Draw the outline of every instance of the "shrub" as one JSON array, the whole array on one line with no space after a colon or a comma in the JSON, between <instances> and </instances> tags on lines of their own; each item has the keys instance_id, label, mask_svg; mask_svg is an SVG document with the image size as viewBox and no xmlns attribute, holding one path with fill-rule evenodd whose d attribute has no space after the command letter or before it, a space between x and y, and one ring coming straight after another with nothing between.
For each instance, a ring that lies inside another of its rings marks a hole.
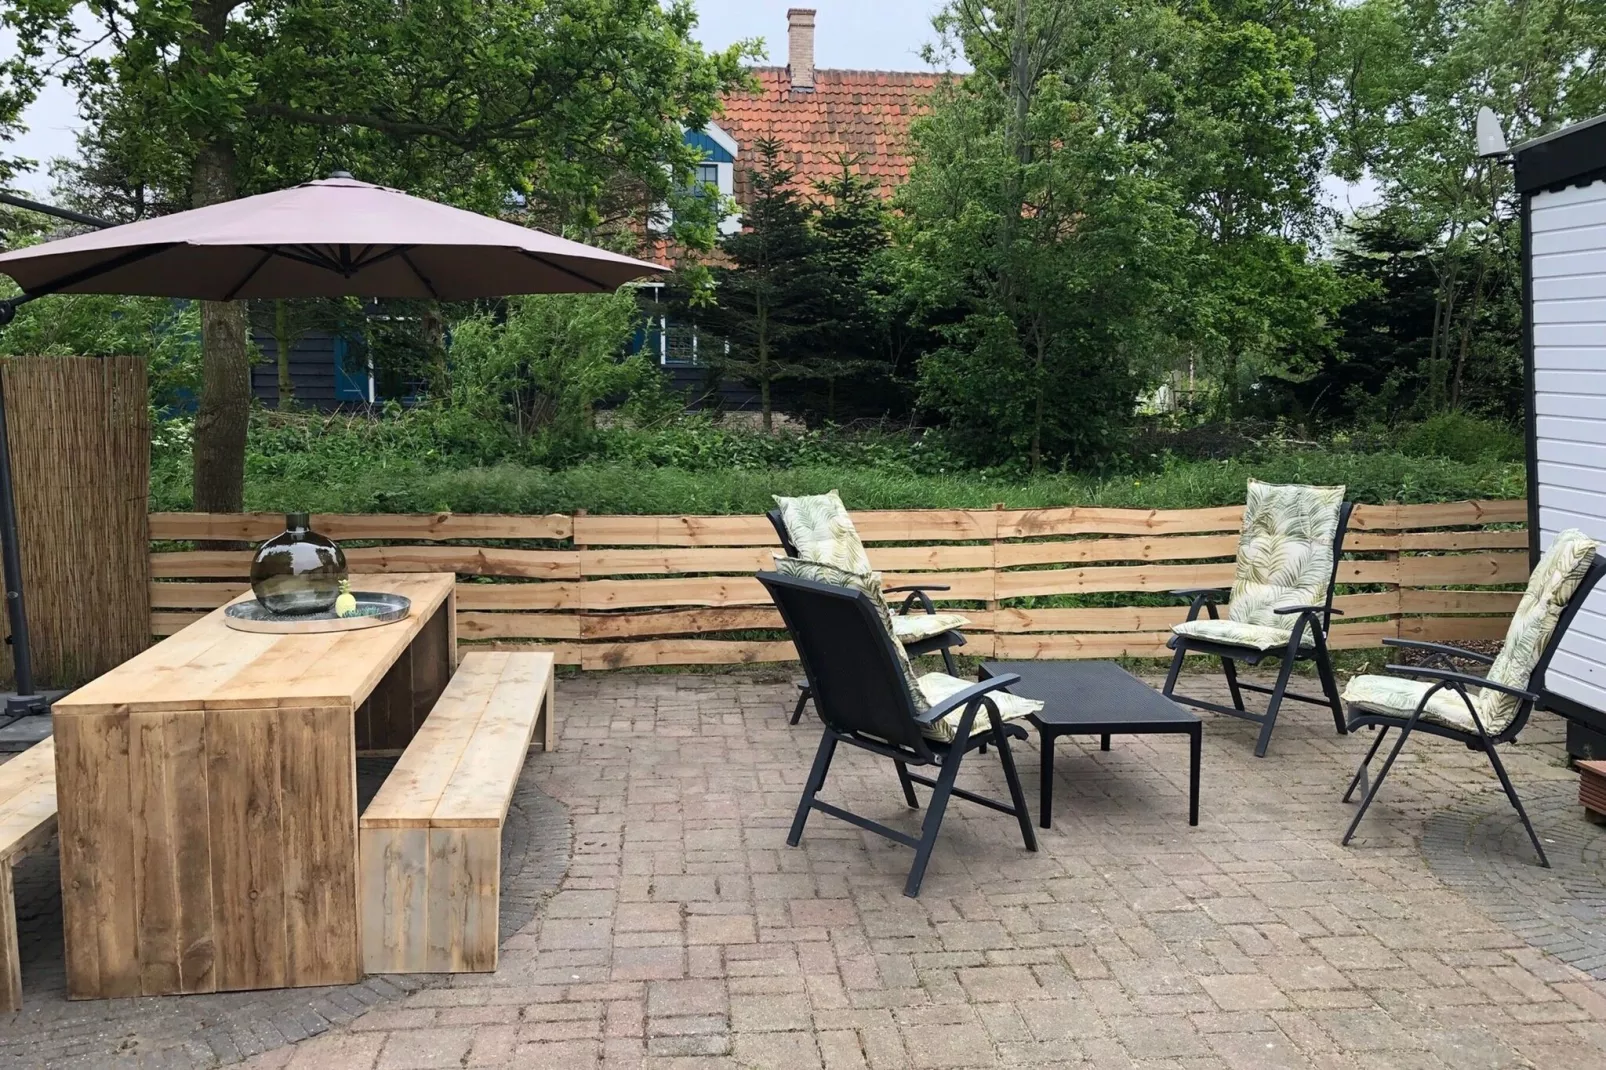
<instances>
[{"instance_id":1,"label":"shrub","mask_svg":"<svg viewBox=\"0 0 1606 1070\"><path fill-rule=\"evenodd\" d=\"M1400 452L1410 456L1423 457L1438 457L1470 463L1485 459L1501 461L1521 461L1524 456L1524 445L1521 437L1506 425L1457 412L1438 414L1407 429L1398 438Z\"/></svg>"}]
</instances>

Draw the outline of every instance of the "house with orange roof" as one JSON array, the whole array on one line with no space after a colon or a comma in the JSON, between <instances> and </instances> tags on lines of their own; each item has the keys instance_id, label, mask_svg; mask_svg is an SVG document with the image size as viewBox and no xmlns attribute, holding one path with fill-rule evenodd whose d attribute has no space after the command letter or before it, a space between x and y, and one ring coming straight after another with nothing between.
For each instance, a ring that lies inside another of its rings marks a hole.
<instances>
[{"instance_id":1,"label":"house with orange roof","mask_svg":"<svg viewBox=\"0 0 1606 1070\"><path fill-rule=\"evenodd\" d=\"M889 198L910 173L909 138L912 121L926 109L928 96L946 76L938 73L821 69L814 65L816 10L795 7L788 11L787 65L751 68L759 88L726 96L721 114L701 130L687 130L686 141L703 150L704 161L695 177L735 200L736 210L720 228L726 235L740 229L740 212L749 195L750 173L757 165L756 144L771 138L782 145L781 161L794 171L797 187L810 193L818 181L837 175L845 157L857 172L875 181L883 198ZM705 378L698 370L696 329L661 320L646 344L657 347L660 363L670 370L676 388L691 388ZM748 391L732 384L719 384L723 406L744 408Z\"/></svg>"}]
</instances>

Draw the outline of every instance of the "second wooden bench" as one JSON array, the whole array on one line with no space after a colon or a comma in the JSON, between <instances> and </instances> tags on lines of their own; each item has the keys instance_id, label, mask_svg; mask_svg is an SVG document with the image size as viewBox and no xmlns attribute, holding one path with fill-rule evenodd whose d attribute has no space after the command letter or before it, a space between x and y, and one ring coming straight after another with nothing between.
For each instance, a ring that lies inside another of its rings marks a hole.
<instances>
[{"instance_id":1,"label":"second wooden bench","mask_svg":"<svg viewBox=\"0 0 1606 1070\"><path fill-rule=\"evenodd\" d=\"M501 837L503 825L539 716L544 713L543 743L550 750L555 724L552 653L475 652L467 654L446 689L359 821L359 861L364 968L367 973L492 972L497 966Z\"/></svg>"}]
</instances>

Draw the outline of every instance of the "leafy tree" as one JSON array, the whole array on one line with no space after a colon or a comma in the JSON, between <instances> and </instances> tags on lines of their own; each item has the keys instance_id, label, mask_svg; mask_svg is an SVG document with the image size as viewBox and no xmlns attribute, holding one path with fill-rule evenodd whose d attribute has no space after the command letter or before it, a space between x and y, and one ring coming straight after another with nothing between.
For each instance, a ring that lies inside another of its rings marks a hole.
<instances>
[{"instance_id":1,"label":"leafy tree","mask_svg":"<svg viewBox=\"0 0 1606 1070\"><path fill-rule=\"evenodd\" d=\"M47 53L63 57L53 68L75 90L96 137L117 142L116 159L136 164L141 182L167 181L194 207L304 180L338 167L480 210L503 210L516 194L524 219L577 233L612 224L620 228L672 199L696 161L681 137L682 123L706 122L723 92L741 83L745 44L708 56L690 36L696 20L690 0L515 0L467 5L435 0L396 4L383 0L151 0L132 5L68 5L55 0L11 0L0 19L18 38L18 52L0 64L0 136L42 85ZM206 303L200 316L206 357L195 431L194 472L195 508L227 511L240 509L249 390L247 320L241 303ZM674 224L682 241L705 246L714 238L708 219L677 212ZM104 58L90 45L110 41L116 50Z\"/></svg>"},{"instance_id":2,"label":"leafy tree","mask_svg":"<svg viewBox=\"0 0 1606 1070\"><path fill-rule=\"evenodd\" d=\"M920 360L921 404L943 415L977 459L997 463L1026 458L1034 472L1049 463L1093 466L1109 458L1130 417L1141 366L1168 335L1164 299L1177 268L1187 260L1190 234L1175 191L1151 176L1124 103L1098 74L1135 43L1129 24L1100 7L1061 0L1018 0L993 6L965 1L952 4L938 23L960 41L977 74L938 91L931 114L914 125L915 166L896 203L902 211L900 273L923 311L932 316L942 344Z\"/></svg>"},{"instance_id":3,"label":"leafy tree","mask_svg":"<svg viewBox=\"0 0 1606 1070\"><path fill-rule=\"evenodd\" d=\"M618 356L641 323L634 296L627 288L611 295L543 295L509 299L500 312L482 312L454 324L452 402L456 407L509 423L523 438L542 433L557 442L576 442L592 429L597 403L650 384L658 378L657 369L640 356L621 361Z\"/></svg>"},{"instance_id":4,"label":"leafy tree","mask_svg":"<svg viewBox=\"0 0 1606 1070\"><path fill-rule=\"evenodd\" d=\"M1261 0L1193 0L1154 16L1158 26L1143 55L1171 75L1163 80L1144 78L1134 84L1147 114L1138 136L1154 146L1157 169L1179 190L1184 211L1197 227L1197 245L1180 312L1183 355L1214 375L1217 413L1228 419L1240 413L1243 387L1263 375L1302 378L1329 337L1328 322L1345 295L1329 265L1309 252L1329 221L1319 192L1328 135L1319 107L1325 90L1325 64L1317 63L1317 37L1323 36L1332 14L1329 0L1271 4Z\"/></svg>"},{"instance_id":5,"label":"leafy tree","mask_svg":"<svg viewBox=\"0 0 1606 1070\"><path fill-rule=\"evenodd\" d=\"M819 322L816 326L817 355L811 362L806 382L813 388L803 394L803 408L832 422L848 417L885 415L890 410L906 410L897 380L899 359L906 357L912 336L895 302L895 286L887 263L891 245L890 214L876 181L859 173L860 158L843 154L836 160L837 172L814 183L811 224L817 239L816 257L822 290Z\"/></svg>"},{"instance_id":6,"label":"leafy tree","mask_svg":"<svg viewBox=\"0 0 1606 1070\"><path fill-rule=\"evenodd\" d=\"M693 311L696 325L719 343L702 346L704 359L719 373L757 385L763 428L772 430L776 381L809 376L818 369L820 323L830 302L821 259L821 241L811 225L809 207L794 182L795 172L780 160L780 142L767 137L754 142L757 163L750 173L751 196L742 216L742 230L726 238L720 248L730 265L714 268L714 303Z\"/></svg>"},{"instance_id":7,"label":"leafy tree","mask_svg":"<svg viewBox=\"0 0 1606 1070\"><path fill-rule=\"evenodd\" d=\"M1421 383L1429 409L1464 407L1469 383L1492 369L1470 370L1471 364L1499 360L1507 346L1481 347L1481 334L1494 304L1513 301L1518 290L1518 237L1511 174L1505 163L1476 158L1473 132L1477 109L1487 105L1504 119L1513 142L1606 111L1606 9L1592 0L1532 0L1518 5L1501 0L1365 0L1342 11L1338 46L1338 173L1351 179L1370 174L1380 185L1391 228L1421 251L1434 280L1434 301ZM1507 323L1509 344L1515 344L1514 319L1496 309L1495 320Z\"/></svg>"}]
</instances>

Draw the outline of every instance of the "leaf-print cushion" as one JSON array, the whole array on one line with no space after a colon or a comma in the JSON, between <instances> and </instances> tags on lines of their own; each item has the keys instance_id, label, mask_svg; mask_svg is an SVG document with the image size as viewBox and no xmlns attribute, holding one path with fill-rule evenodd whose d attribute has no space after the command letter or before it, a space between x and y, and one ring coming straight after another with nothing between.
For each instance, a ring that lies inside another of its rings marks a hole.
<instances>
[{"instance_id":1,"label":"leaf-print cushion","mask_svg":"<svg viewBox=\"0 0 1606 1070\"><path fill-rule=\"evenodd\" d=\"M931 672L918 678L917 691L927 708L958 692L974 685L975 681L966 680L939 672ZM1045 706L1042 701L1014 695L1001 691L987 693L996 704L1001 720L1007 721L1022 718L1041 710ZM965 706L960 706L950 711L922 729L922 735L940 742L952 742L964 715ZM989 730L991 722L983 706L973 722L972 733Z\"/></svg>"},{"instance_id":2,"label":"leaf-print cushion","mask_svg":"<svg viewBox=\"0 0 1606 1070\"><path fill-rule=\"evenodd\" d=\"M1348 707L1366 710L1388 716L1408 718L1414 713L1423 696L1435 686L1435 681L1369 674L1354 677L1347 684L1341 697ZM1445 687L1433 693L1423 710L1422 719L1474 734L1477 730L1465 702L1455 690ZM1497 730L1486 723L1484 728L1492 734Z\"/></svg>"},{"instance_id":3,"label":"leaf-print cushion","mask_svg":"<svg viewBox=\"0 0 1606 1070\"><path fill-rule=\"evenodd\" d=\"M907 644L917 642L950 631L964 629L971 622L961 614L948 612L921 613L895 614L892 619L894 633L901 643Z\"/></svg>"},{"instance_id":4,"label":"leaf-print cushion","mask_svg":"<svg viewBox=\"0 0 1606 1070\"><path fill-rule=\"evenodd\" d=\"M1533 572L1527 588L1509 626L1506 638L1486 676L1511 687L1529 691L1533 670L1554 633L1562 611L1577 589L1597 552L1597 544L1576 528L1560 532ZM1345 702L1388 714L1408 717L1434 681L1368 675L1352 679L1343 692ZM1495 736L1511 724L1521 706L1520 698L1490 689L1479 689L1471 699L1486 732ZM1477 728L1461 697L1447 687L1432 695L1423 717L1473 734Z\"/></svg>"},{"instance_id":5,"label":"leaf-print cushion","mask_svg":"<svg viewBox=\"0 0 1606 1070\"><path fill-rule=\"evenodd\" d=\"M800 497L774 497L789 536L801 559L835 567L856 573L869 574L872 569L861 540L837 492L833 490L826 494Z\"/></svg>"},{"instance_id":6,"label":"leaf-print cushion","mask_svg":"<svg viewBox=\"0 0 1606 1070\"><path fill-rule=\"evenodd\" d=\"M1579 529L1567 529L1559 533L1533 571L1523 597L1514 614L1501 649L1487 674L1490 679L1528 691L1532 673L1557 624L1560 616L1588 570L1598 546ZM1515 716L1521 701L1517 697L1483 689L1476 699L1478 711L1490 733L1506 727Z\"/></svg>"},{"instance_id":7,"label":"leaf-print cushion","mask_svg":"<svg viewBox=\"0 0 1606 1070\"><path fill-rule=\"evenodd\" d=\"M1265 651L1285 648L1289 640L1290 631L1261 625L1245 624L1230 620L1214 620L1206 618L1183 623L1173 626L1172 633L1202 640L1252 648ZM1301 647L1314 646L1314 640L1308 627L1301 637Z\"/></svg>"},{"instance_id":8,"label":"leaf-print cushion","mask_svg":"<svg viewBox=\"0 0 1606 1070\"><path fill-rule=\"evenodd\" d=\"M845 587L864 592L869 598L887 633L895 638L893 644L903 677L915 701L916 711L923 712L927 707L922 702L917 680L901 641L897 643L892 614L884 598L881 575L871 572L859 573L827 564L777 554L774 559L776 572L780 575L806 579L835 586Z\"/></svg>"},{"instance_id":9,"label":"leaf-print cushion","mask_svg":"<svg viewBox=\"0 0 1606 1070\"><path fill-rule=\"evenodd\" d=\"M1276 607L1324 604L1333 576L1333 542L1346 487L1340 486L1273 485L1250 479L1228 611L1228 621L1277 629L1286 638L1298 616L1274 614Z\"/></svg>"}]
</instances>

